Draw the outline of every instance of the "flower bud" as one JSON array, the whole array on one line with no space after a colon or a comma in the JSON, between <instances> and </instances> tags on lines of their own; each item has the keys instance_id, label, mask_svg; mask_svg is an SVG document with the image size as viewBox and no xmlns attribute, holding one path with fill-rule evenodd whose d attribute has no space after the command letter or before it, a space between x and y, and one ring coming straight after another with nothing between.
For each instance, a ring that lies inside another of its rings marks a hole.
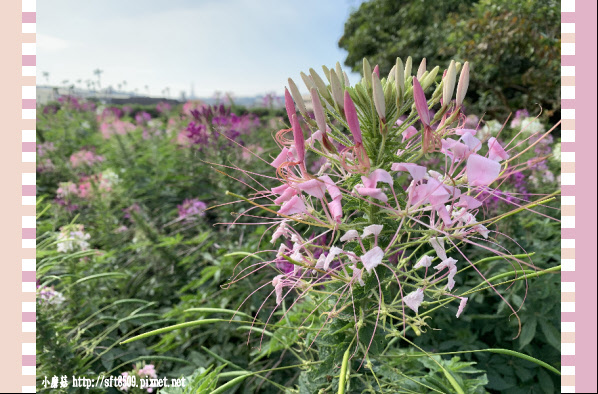
<instances>
[{"instance_id":1,"label":"flower bud","mask_svg":"<svg viewBox=\"0 0 598 394\"><path fill-rule=\"evenodd\" d=\"M421 85L424 90L425 90L433 84L437 75L439 71L439 66L436 66L435 68L428 73L422 78Z\"/></svg>"},{"instance_id":2,"label":"flower bud","mask_svg":"<svg viewBox=\"0 0 598 394\"><path fill-rule=\"evenodd\" d=\"M424 91L417 78L415 77L413 80L413 93L416 109L421 121L424 125L429 126L430 124L430 119L428 107L428 104L425 97Z\"/></svg>"},{"instance_id":3,"label":"flower bud","mask_svg":"<svg viewBox=\"0 0 598 394\"><path fill-rule=\"evenodd\" d=\"M372 72L372 76L373 98L375 107L379 117L384 121L385 119L386 108L385 105L385 99L383 89L380 81L379 76L376 72Z\"/></svg>"},{"instance_id":4,"label":"flower bud","mask_svg":"<svg viewBox=\"0 0 598 394\"><path fill-rule=\"evenodd\" d=\"M380 66L376 65L373 70L373 74L374 72L378 77L379 78L380 78L380 74L379 67Z\"/></svg>"},{"instance_id":5,"label":"flower bud","mask_svg":"<svg viewBox=\"0 0 598 394\"><path fill-rule=\"evenodd\" d=\"M333 98L341 110L343 109L343 90L339 78L334 70L330 70L329 74L330 76L330 84Z\"/></svg>"},{"instance_id":6,"label":"flower bud","mask_svg":"<svg viewBox=\"0 0 598 394\"><path fill-rule=\"evenodd\" d=\"M313 68L310 68L309 71L313 81L315 85L319 92L325 99L330 100L331 98L330 94L325 83Z\"/></svg>"},{"instance_id":7,"label":"flower bud","mask_svg":"<svg viewBox=\"0 0 598 394\"><path fill-rule=\"evenodd\" d=\"M345 87L349 87L350 86L350 82L348 76L345 71L343 71L344 83Z\"/></svg>"},{"instance_id":8,"label":"flower bud","mask_svg":"<svg viewBox=\"0 0 598 394\"><path fill-rule=\"evenodd\" d=\"M310 91L314 113L317 125L319 130L326 133L326 126L327 124L323 106L322 105L318 94L316 89L312 88Z\"/></svg>"},{"instance_id":9,"label":"flower bud","mask_svg":"<svg viewBox=\"0 0 598 394\"><path fill-rule=\"evenodd\" d=\"M316 87L311 78L303 72L300 73L302 79L308 90L312 90L311 89Z\"/></svg>"},{"instance_id":10,"label":"flower bud","mask_svg":"<svg viewBox=\"0 0 598 394\"><path fill-rule=\"evenodd\" d=\"M285 88L285 106L288 118L290 122L292 121L292 117L296 114L296 110L294 104L293 99L287 88Z\"/></svg>"},{"instance_id":11,"label":"flower bud","mask_svg":"<svg viewBox=\"0 0 598 394\"><path fill-rule=\"evenodd\" d=\"M426 58L423 58L418 69L417 76L418 79L421 79L426 70Z\"/></svg>"},{"instance_id":12,"label":"flower bud","mask_svg":"<svg viewBox=\"0 0 598 394\"><path fill-rule=\"evenodd\" d=\"M393 66L390 71L387 77L387 81L390 82L394 81L396 76L396 65L393 65Z\"/></svg>"},{"instance_id":13,"label":"flower bud","mask_svg":"<svg viewBox=\"0 0 598 394\"><path fill-rule=\"evenodd\" d=\"M456 81L456 69L454 60L452 60L449 66L445 76L443 79L443 106L448 105L452 98Z\"/></svg>"},{"instance_id":14,"label":"flower bud","mask_svg":"<svg viewBox=\"0 0 598 394\"><path fill-rule=\"evenodd\" d=\"M322 69L324 73L324 74L330 83L330 69L329 69L324 65L322 65Z\"/></svg>"},{"instance_id":15,"label":"flower bud","mask_svg":"<svg viewBox=\"0 0 598 394\"><path fill-rule=\"evenodd\" d=\"M406 61L404 74L406 78L407 78L411 76L412 66L412 58L413 57L409 56Z\"/></svg>"},{"instance_id":16,"label":"flower bud","mask_svg":"<svg viewBox=\"0 0 598 394\"><path fill-rule=\"evenodd\" d=\"M297 115L293 115L291 121L293 133L295 148L297 152L297 156L300 163L303 163L305 158L305 141L302 129L300 125L298 120Z\"/></svg>"},{"instance_id":17,"label":"flower bud","mask_svg":"<svg viewBox=\"0 0 598 394\"><path fill-rule=\"evenodd\" d=\"M404 86L405 82L405 72L401 58L397 58L395 66L396 68L395 70L396 74L395 79L395 83L397 98L397 108L402 104L405 88Z\"/></svg>"},{"instance_id":18,"label":"flower bud","mask_svg":"<svg viewBox=\"0 0 598 394\"><path fill-rule=\"evenodd\" d=\"M345 116L349 129L352 134L355 144L362 144L362 136L361 132L357 112L353 100L352 100L348 91L345 91L344 96L344 108Z\"/></svg>"},{"instance_id":19,"label":"flower bud","mask_svg":"<svg viewBox=\"0 0 598 394\"><path fill-rule=\"evenodd\" d=\"M343 78L343 73L342 68L340 62L337 61L335 67L336 74L340 81L344 88L344 86L345 86Z\"/></svg>"},{"instance_id":20,"label":"flower bud","mask_svg":"<svg viewBox=\"0 0 598 394\"><path fill-rule=\"evenodd\" d=\"M456 101L457 107L461 106L465 97L468 88L469 82L469 63L466 61L464 65L463 65L458 84L456 96Z\"/></svg>"},{"instance_id":21,"label":"flower bud","mask_svg":"<svg viewBox=\"0 0 598 394\"><path fill-rule=\"evenodd\" d=\"M372 83L371 78L372 70L370 64L366 58L364 58L363 61L363 72L364 78L366 82L366 87L371 87Z\"/></svg>"},{"instance_id":22,"label":"flower bud","mask_svg":"<svg viewBox=\"0 0 598 394\"><path fill-rule=\"evenodd\" d=\"M301 95L296 85L292 79L288 77L288 81L291 94L295 102L301 113L306 114L307 110L305 104Z\"/></svg>"}]
</instances>

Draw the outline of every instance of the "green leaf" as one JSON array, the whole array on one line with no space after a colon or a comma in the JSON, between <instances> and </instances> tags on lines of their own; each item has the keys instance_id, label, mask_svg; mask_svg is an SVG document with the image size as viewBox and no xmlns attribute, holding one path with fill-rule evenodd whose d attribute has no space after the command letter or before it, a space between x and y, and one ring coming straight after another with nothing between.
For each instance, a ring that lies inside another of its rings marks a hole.
<instances>
[{"instance_id":1,"label":"green leaf","mask_svg":"<svg viewBox=\"0 0 598 394\"><path fill-rule=\"evenodd\" d=\"M547 320L541 318L540 322L540 326L544 335L545 335L547 342L557 350L560 352L561 348L561 339L559 330L548 322Z\"/></svg>"},{"instance_id":2,"label":"green leaf","mask_svg":"<svg viewBox=\"0 0 598 394\"><path fill-rule=\"evenodd\" d=\"M520 337L519 338L519 349L521 349L530 343L533 339L536 333L537 321L536 317L532 317L527 323L523 325Z\"/></svg>"}]
</instances>

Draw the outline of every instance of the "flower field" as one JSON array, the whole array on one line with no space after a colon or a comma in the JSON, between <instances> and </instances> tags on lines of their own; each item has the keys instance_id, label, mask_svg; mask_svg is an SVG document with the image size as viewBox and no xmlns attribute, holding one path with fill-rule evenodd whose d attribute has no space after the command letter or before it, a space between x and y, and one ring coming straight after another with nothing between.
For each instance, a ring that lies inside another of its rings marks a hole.
<instances>
[{"instance_id":1,"label":"flower field","mask_svg":"<svg viewBox=\"0 0 598 394\"><path fill-rule=\"evenodd\" d=\"M91 388L90 392L233 393L498 393L554 393L560 385L560 183L559 129L532 109L521 109L502 119L490 119L482 113L467 113L467 90L476 76L466 63L452 62L445 68L398 58L386 76L364 59L360 81L351 81L340 65L301 72L301 86L289 78L283 109L239 107L233 103L212 105L190 101L180 105L117 106L67 97L38 109L37 228L37 359L38 387L50 376L115 376L119 387ZM138 387L135 381L185 378L186 387Z\"/></svg>"}]
</instances>

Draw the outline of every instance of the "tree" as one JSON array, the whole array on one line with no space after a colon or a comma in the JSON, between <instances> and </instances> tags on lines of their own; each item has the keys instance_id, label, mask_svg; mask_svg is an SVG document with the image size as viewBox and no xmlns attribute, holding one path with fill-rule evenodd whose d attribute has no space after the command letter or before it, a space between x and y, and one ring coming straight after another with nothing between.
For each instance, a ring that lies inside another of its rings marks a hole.
<instances>
[{"instance_id":1,"label":"tree","mask_svg":"<svg viewBox=\"0 0 598 394\"><path fill-rule=\"evenodd\" d=\"M504 117L511 111L521 108L537 110L536 104L540 104L549 114L560 107L560 9L558 0L446 0L441 2L432 0L371 0L362 4L348 19L338 46L349 51L345 63L355 70L360 67L363 57L380 66L381 72L387 73L394 64L396 57L413 56L414 68L425 56L429 65L447 66L450 59L470 62L472 75L468 97L471 110L479 112L483 111L494 117Z\"/></svg>"}]
</instances>

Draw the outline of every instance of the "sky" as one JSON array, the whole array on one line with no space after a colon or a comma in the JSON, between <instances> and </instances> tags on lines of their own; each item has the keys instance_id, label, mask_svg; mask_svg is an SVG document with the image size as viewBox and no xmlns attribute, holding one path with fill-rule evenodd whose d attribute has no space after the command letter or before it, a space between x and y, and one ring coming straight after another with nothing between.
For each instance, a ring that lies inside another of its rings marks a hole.
<instances>
[{"instance_id":1,"label":"sky","mask_svg":"<svg viewBox=\"0 0 598 394\"><path fill-rule=\"evenodd\" d=\"M338 60L343 64L347 54L337 46L350 12L358 7L362 0L169 0L104 0L100 1L54 0L37 2L37 78L40 85L61 85L65 79L72 85L81 80L80 86L86 87L86 80L98 81L93 70L99 69L103 71L100 78L102 88L112 85L115 89L126 80L126 90L147 94L160 96L165 88L170 88L170 97L179 98L182 90L189 96L192 84L197 97L211 97L216 91L230 92L239 97L270 93L282 94L290 76L305 93L299 73L312 67L322 75L321 65L333 66ZM350 80L357 80L357 74L348 73Z\"/></svg>"}]
</instances>

